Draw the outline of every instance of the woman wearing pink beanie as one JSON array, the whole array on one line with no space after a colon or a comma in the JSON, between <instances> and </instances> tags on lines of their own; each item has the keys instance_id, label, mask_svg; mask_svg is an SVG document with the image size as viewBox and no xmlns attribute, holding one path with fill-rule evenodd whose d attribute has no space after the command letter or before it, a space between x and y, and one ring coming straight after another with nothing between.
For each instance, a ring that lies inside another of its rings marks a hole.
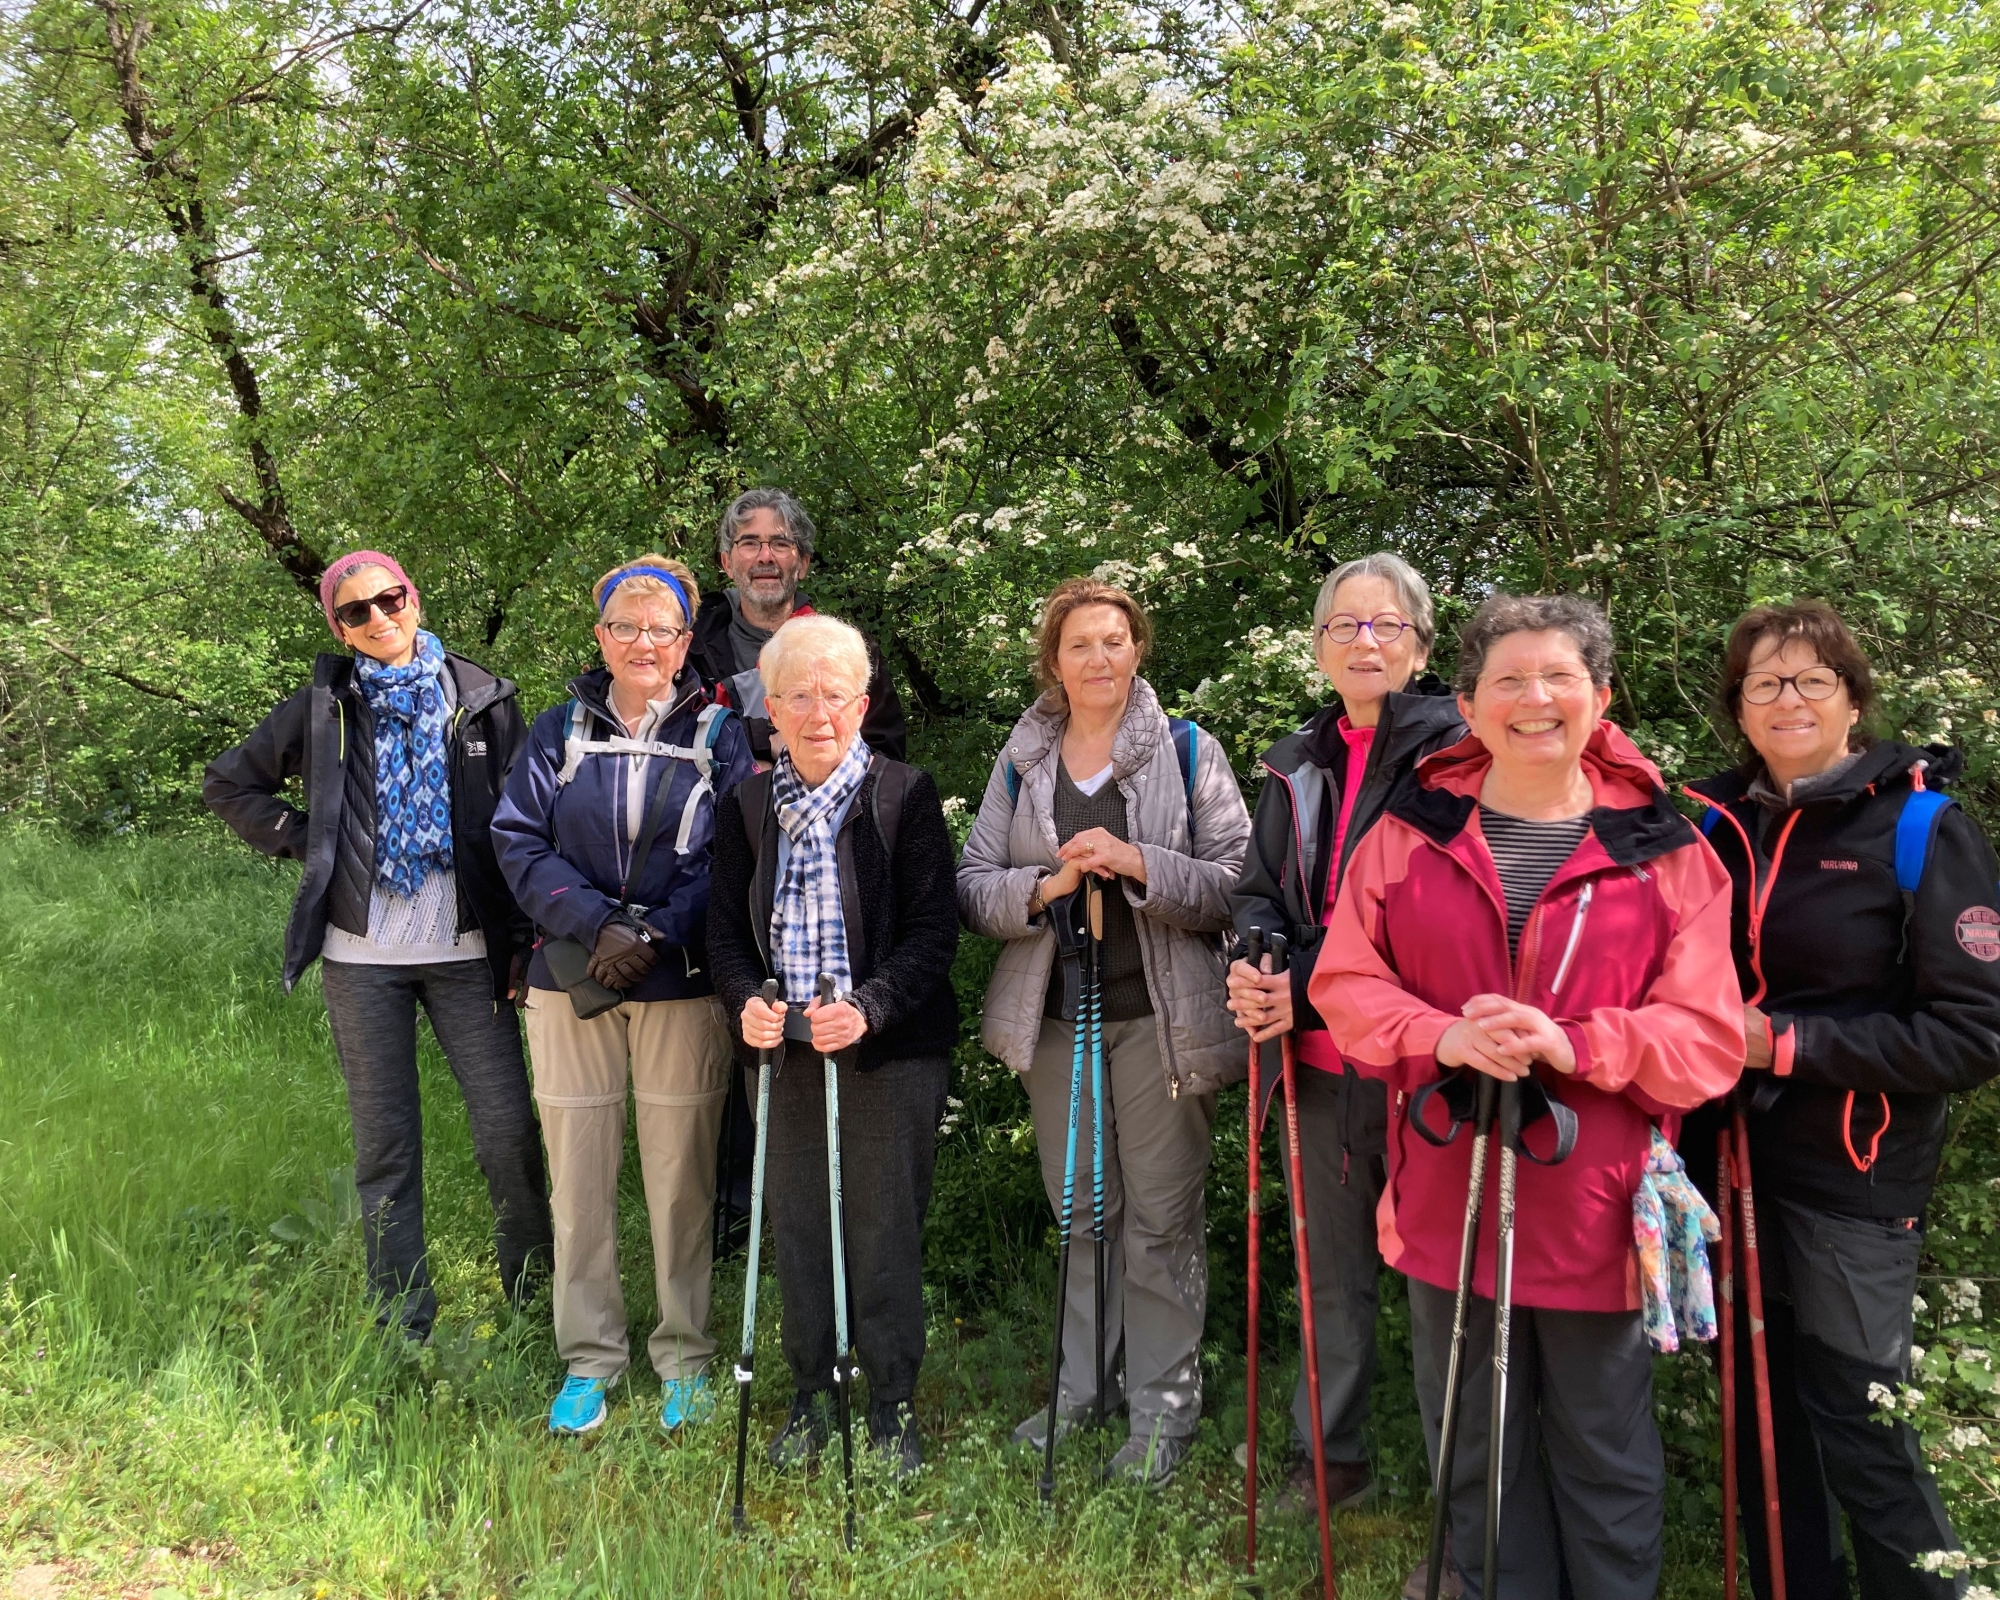
<instances>
[{"instance_id":1,"label":"woman wearing pink beanie","mask_svg":"<svg viewBox=\"0 0 2000 1600\"><path fill-rule=\"evenodd\" d=\"M494 1206L500 1278L516 1301L531 1295L550 1255L551 1236L541 1144L512 1007L529 931L497 870L490 821L525 730L513 684L452 653L424 628L417 588L394 557L363 549L331 562L320 583L320 599L329 627L346 650L319 655L312 682L281 703L243 743L217 757L208 767L203 798L247 843L269 855L300 861L304 869L285 939L283 982L288 992L317 956L339 1064L347 1084L370 1280L383 1322L420 1341L437 1315L424 1238L416 1014L421 1005L465 1098L476 1153ZM284 794L294 776L302 781L306 810L297 809Z\"/></svg>"}]
</instances>

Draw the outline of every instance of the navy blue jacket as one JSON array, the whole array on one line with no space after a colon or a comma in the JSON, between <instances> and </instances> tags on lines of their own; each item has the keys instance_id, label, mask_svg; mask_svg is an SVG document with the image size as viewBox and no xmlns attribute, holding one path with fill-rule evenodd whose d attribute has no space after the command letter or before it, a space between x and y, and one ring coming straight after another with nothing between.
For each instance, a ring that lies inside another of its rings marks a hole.
<instances>
[{"instance_id":1,"label":"navy blue jacket","mask_svg":"<svg viewBox=\"0 0 2000 1600\"><path fill-rule=\"evenodd\" d=\"M560 786L571 707L564 701L536 717L491 826L501 872L521 906L544 938L568 938L590 947L619 903L621 868L629 859L626 772L630 756L590 754L570 784ZM673 762L667 799L642 880L625 888L661 947L656 967L626 994L633 1001L684 999L713 993L704 950L716 800L754 770L749 741L739 717L728 714L715 739L714 795L700 801L685 855L674 848L686 799L698 782L695 762ZM651 737L657 742L691 748L708 697L693 669L685 667L675 686L677 701ZM585 737L600 741L625 731L608 704L610 674L601 667L572 681L571 693L588 710ZM528 980L533 987L555 988L538 940ZM663 766L656 757L647 766L642 804L651 805Z\"/></svg>"}]
</instances>

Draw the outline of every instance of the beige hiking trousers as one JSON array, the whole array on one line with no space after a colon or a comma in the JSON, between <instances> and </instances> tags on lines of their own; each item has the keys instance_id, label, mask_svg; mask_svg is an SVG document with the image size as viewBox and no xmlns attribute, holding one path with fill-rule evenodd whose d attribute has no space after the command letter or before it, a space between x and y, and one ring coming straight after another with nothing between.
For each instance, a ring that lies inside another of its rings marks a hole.
<instances>
[{"instance_id":1,"label":"beige hiking trousers","mask_svg":"<svg viewBox=\"0 0 2000 1600\"><path fill-rule=\"evenodd\" d=\"M531 987L525 1004L534 1093L548 1150L554 1242L553 1310L557 1348L572 1375L610 1379L624 1373L629 1361L627 1321L618 1268L618 1193L629 1081L636 1106L636 1132L651 1234L659 1320L649 1339L649 1359L663 1381L691 1375L704 1369L716 1349L709 1332L716 1150L727 1091L730 1048L720 1001L713 997L623 1004L586 1021L577 1018L566 993Z\"/></svg>"}]
</instances>

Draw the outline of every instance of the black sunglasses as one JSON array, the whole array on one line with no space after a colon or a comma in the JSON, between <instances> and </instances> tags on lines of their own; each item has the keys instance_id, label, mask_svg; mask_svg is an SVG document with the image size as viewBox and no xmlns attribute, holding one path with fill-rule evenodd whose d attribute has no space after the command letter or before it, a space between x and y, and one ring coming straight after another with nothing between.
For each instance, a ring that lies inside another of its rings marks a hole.
<instances>
[{"instance_id":1,"label":"black sunglasses","mask_svg":"<svg viewBox=\"0 0 2000 1600\"><path fill-rule=\"evenodd\" d=\"M399 585L368 598L348 602L334 607L333 615L340 624L348 628L360 628L367 624L372 610L379 609L386 618L398 615L409 602L408 587Z\"/></svg>"}]
</instances>

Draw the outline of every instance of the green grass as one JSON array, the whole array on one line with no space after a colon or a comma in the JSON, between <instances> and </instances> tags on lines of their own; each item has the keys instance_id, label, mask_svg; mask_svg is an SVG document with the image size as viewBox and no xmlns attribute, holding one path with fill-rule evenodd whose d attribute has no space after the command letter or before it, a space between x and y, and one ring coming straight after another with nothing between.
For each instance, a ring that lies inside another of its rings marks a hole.
<instances>
[{"instance_id":1,"label":"green grass","mask_svg":"<svg viewBox=\"0 0 2000 1600\"><path fill-rule=\"evenodd\" d=\"M0 837L0 1501L0 1572L53 1563L67 1592L425 1596L1227 1595L1242 1551L1241 1483L1229 1455L1242 1430L1239 1245L1241 1133L1218 1142L1216 1219L1207 1421L1190 1469L1163 1495L1096 1487L1090 1471L1115 1436L1068 1446L1054 1515L1038 1507L1033 1466L1004 1448L1007 1430L1041 1395L1051 1273L1022 1137L1026 1098L1003 1076L967 1075L965 1121L944 1144L932 1233L931 1354L918 1400L932 1466L900 1495L864 1470L858 1551L842 1552L837 1472L779 1478L752 1452L750 1538L727 1534L734 1410L670 1443L656 1429L657 1384L642 1372L603 1430L582 1444L551 1441L541 1418L560 1375L544 1307L510 1320L487 1251L490 1222L452 1079L425 1038L428 1221L443 1318L432 1348L411 1352L376 1335L342 1189L348 1150L344 1098L316 985L280 995L277 950L293 877L207 834L82 848L39 835ZM1420 1549L1423 1508L1399 1306L1391 1301L1378 1403L1382 1470L1396 1481L1380 1512L1337 1519L1337 1553L1346 1600L1391 1596ZM1692 1476L1673 1488L1669 1594L1713 1594L1713 1487ZM1273 1596L1318 1593L1311 1525L1265 1519L1259 1567ZM637 1349L653 1316L637 1161L627 1159L622 1253ZM776 1335L777 1286L766 1280L755 1399L755 1442L777 1426L788 1396ZM720 1272L714 1320L727 1345L740 1317L741 1266ZM1269 1389L1282 1405L1293 1369L1285 1349ZM1701 1410L1699 1369L1679 1378ZM1283 1415L1273 1404L1265 1436L1282 1439Z\"/></svg>"}]
</instances>

